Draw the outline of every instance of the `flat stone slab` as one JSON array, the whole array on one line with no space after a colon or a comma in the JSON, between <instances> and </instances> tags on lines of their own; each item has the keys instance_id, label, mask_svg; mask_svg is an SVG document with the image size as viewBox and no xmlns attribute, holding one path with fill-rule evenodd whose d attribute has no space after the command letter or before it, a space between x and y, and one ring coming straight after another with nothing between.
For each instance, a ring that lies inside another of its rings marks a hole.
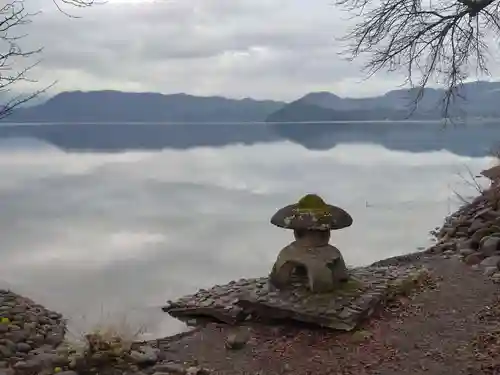
<instances>
[{"instance_id":1,"label":"flat stone slab","mask_svg":"<svg viewBox=\"0 0 500 375\"><path fill-rule=\"evenodd\" d=\"M252 290L261 288L261 286L267 285L268 278L260 278L256 279L241 279L238 281L232 281L225 285L217 285L208 290L202 289L194 294L185 296L175 301L168 301L166 306L161 309L172 316L184 321L200 317L208 317L229 324L235 324L246 319L248 313L243 310L238 304L240 297Z\"/></svg>"},{"instance_id":2,"label":"flat stone slab","mask_svg":"<svg viewBox=\"0 0 500 375\"><path fill-rule=\"evenodd\" d=\"M267 277L248 279L233 281L225 285L218 285L208 290L201 290L192 295L185 296L175 301L170 301L162 310L183 321L195 318L211 318L229 324L233 324L254 319L287 320L309 323L337 330L350 331L371 315L376 307L393 295L417 283L422 275L429 274L425 268L409 265L357 267L350 270L351 278L336 291L330 293L312 294L302 283L297 283L285 290L277 290L270 286Z\"/></svg>"}]
</instances>

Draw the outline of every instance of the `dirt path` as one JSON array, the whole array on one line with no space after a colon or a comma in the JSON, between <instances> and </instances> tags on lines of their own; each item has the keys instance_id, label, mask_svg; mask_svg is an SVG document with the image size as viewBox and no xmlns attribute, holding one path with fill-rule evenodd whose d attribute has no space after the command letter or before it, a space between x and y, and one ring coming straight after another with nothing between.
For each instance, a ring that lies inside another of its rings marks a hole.
<instances>
[{"instance_id":1,"label":"dirt path","mask_svg":"<svg viewBox=\"0 0 500 375\"><path fill-rule=\"evenodd\" d=\"M433 375L500 374L500 365L495 369L495 361L500 360L500 333L499 328L500 320L499 286L458 260L435 257L426 257L416 262L426 264L435 274L442 276L436 288L429 288L409 299L404 299L392 306L388 306L362 329L371 336L365 339L351 333L341 334L318 330L282 327L252 326L252 338L243 350L229 351L224 348L225 337L232 331L230 327L214 324L174 341L166 339L158 342L159 347L165 351L166 358L173 361L197 362L201 366L212 369L215 374L300 374L407 375L429 374Z\"/></svg>"}]
</instances>

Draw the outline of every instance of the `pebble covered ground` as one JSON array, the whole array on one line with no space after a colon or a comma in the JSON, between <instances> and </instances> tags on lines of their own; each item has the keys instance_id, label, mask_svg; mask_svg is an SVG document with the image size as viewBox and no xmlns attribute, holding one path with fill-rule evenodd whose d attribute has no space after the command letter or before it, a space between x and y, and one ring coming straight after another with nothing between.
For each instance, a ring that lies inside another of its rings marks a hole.
<instances>
[{"instance_id":1,"label":"pebble covered ground","mask_svg":"<svg viewBox=\"0 0 500 375\"><path fill-rule=\"evenodd\" d=\"M238 350L229 350L227 342L234 335L235 329L224 324L211 324L174 340L168 339L160 340L156 343L165 355L166 360L199 364L216 374L227 375L259 374L328 375L336 374L349 375L471 375L500 374L500 340L494 341L491 337L500 338L500 293L498 286L457 259L448 259L435 255L425 255L418 260L431 270L436 280L416 293L396 299L377 312L371 320L355 332L340 333L307 327L249 325L245 345L238 345ZM485 315L490 319L488 324L484 323Z\"/></svg>"},{"instance_id":2,"label":"pebble covered ground","mask_svg":"<svg viewBox=\"0 0 500 375\"><path fill-rule=\"evenodd\" d=\"M65 322L60 314L46 309L42 306L26 298L6 290L0 290L0 374L7 373L6 368L23 370L33 365L35 361L49 359L51 351L63 342L65 333Z\"/></svg>"},{"instance_id":3,"label":"pebble covered ground","mask_svg":"<svg viewBox=\"0 0 500 375\"><path fill-rule=\"evenodd\" d=\"M236 350L231 350L239 331L227 325L211 324L176 339L159 340L156 344L165 354L167 360L199 363L218 374L231 375L247 374L384 375L417 375L421 374L440 375L500 375L500 290L496 284L500 282L500 187L486 191L446 219L444 225L433 232L437 243L427 250L376 262L374 266L384 266L406 264L423 265L429 269L435 284L407 296L400 297L385 306L359 330L349 333L337 333L305 327L250 325Z\"/></svg>"},{"instance_id":4,"label":"pebble covered ground","mask_svg":"<svg viewBox=\"0 0 500 375\"><path fill-rule=\"evenodd\" d=\"M162 353L148 345L141 345L126 341L117 335L104 332L96 332L82 338L82 342L69 342L65 339L66 329L66 323L61 314L51 311L29 299L7 290L0 290L0 375L50 375L54 374L65 375L114 375L126 373L140 375L164 374L169 370L182 371L191 375L200 375L204 373L202 368L194 366L175 366L162 362Z\"/></svg>"}]
</instances>

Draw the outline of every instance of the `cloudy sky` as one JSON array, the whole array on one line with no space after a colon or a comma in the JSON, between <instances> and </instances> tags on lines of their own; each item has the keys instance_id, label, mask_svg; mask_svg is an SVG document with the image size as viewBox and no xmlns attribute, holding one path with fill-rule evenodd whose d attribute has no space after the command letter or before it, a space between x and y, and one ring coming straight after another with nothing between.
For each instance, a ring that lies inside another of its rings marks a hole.
<instances>
[{"instance_id":1,"label":"cloudy sky","mask_svg":"<svg viewBox=\"0 0 500 375\"><path fill-rule=\"evenodd\" d=\"M43 13L35 17L32 24L21 30L30 34L23 42L25 47L44 46L43 61L32 73L41 85L59 81L54 91L69 90L115 89L136 91L183 92L202 95L219 94L234 97L270 98L291 100L311 91L326 90L345 96L364 96L393 89L402 83L402 75L382 73L365 82L360 71L361 61L350 63L339 57L340 46L336 39L343 36L349 23L347 14L334 6L330 0L110 0L105 4L86 9L63 8L80 19L70 18L59 12L51 0L33 0L28 4L33 10L42 9ZM27 88L20 84L19 90Z\"/></svg>"}]
</instances>

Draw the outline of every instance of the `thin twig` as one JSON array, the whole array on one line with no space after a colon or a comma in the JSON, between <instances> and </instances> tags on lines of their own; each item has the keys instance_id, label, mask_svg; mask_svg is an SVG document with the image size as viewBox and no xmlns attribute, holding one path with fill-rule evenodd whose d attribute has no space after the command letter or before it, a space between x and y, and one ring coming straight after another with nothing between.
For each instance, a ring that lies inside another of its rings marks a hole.
<instances>
[{"instance_id":1,"label":"thin twig","mask_svg":"<svg viewBox=\"0 0 500 375\"><path fill-rule=\"evenodd\" d=\"M499 0L445 0L437 1L407 0L380 0L375 6L375 0L336 0L336 4L353 13L358 21L352 29L342 40L346 42L348 58L353 59L361 55L368 55L368 61L365 65L368 78L381 70L395 71L402 68L406 69L407 77L404 83L417 89L412 100L413 105L410 113L414 112L425 93L425 89L432 79L446 87L441 103L442 115L445 118L461 114L455 99L464 99L464 93L460 91L464 82L470 75L470 67L475 65L477 74L488 74L486 54L488 48L484 41L489 33L500 36Z\"/></svg>"},{"instance_id":2,"label":"thin twig","mask_svg":"<svg viewBox=\"0 0 500 375\"><path fill-rule=\"evenodd\" d=\"M20 32L24 27L32 22L34 18L38 13L31 13L26 10L25 5L25 0L8 0L7 4L0 5L0 93L6 94L8 98L4 103L0 103L0 119L7 117L18 107L37 97L55 85L56 81L41 89L36 90L27 95L11 95L10 93L14 91L15 85L21 82L37 83L35 79L29 78L29 74L35 66L39 65L40 59L23 68L23 62L32 58L38 56L43 52L42 48L28 49L23 49L22 42L26 35ZM61 4L65 4L73 7L83 8L98 4L95 0L53 0L54 3L61 12L70 17L77 17L69 14L61 8Z\"/></svg>"}]
</instances>

